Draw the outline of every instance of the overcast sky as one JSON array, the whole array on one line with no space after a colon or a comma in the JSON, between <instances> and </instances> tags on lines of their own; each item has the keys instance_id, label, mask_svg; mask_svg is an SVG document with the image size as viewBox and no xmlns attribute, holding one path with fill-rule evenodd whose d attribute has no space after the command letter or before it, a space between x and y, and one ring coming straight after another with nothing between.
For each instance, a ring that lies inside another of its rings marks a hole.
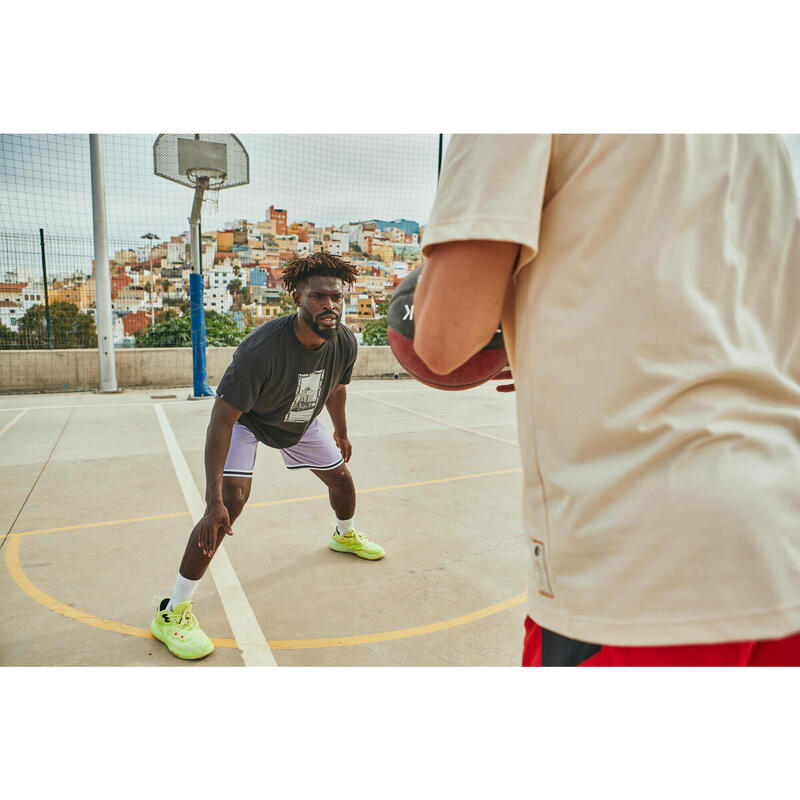
<instances>
[{"instance_id":1,"label":"overcast sky","mask_svg":"<svg viewBox=\"0 0 800 800\"><path fill-rule=\"evenodd\" d=\"M405 218L426 222L437 184L438 134L412 135L287 135L240 135L250 159L250 184L220 191L217 209L205 203L202 217L206 230L241 217L254 221L264 219L269 204L286 209L290 220L308 220L325 226L375 217L384 219ZM42 226L51 234L91 235L91 195L88 135L3 135L0 140L0 230L36 231ZM103 143L109 234L110 238L136 238L149 231L163 238L186 231L194 191L153 174L153 145L157 134L103 135Z\"/></svg>"}]
</instances>

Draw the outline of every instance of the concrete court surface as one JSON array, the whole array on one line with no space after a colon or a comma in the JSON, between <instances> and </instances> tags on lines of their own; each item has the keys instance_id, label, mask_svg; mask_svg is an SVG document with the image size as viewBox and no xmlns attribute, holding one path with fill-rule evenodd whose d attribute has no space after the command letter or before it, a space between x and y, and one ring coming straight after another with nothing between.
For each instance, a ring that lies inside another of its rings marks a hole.
<instances>
[{"instance_id":1,"label":"concrete court surface","mask_svg":"<svg viewBox=\"0 0 800 800\"><path fill-rule=\"evenodd\" d=\"M463 392L441 392L408 379L392 381L359 379L349 385L347 411L353 455L349 464L358 491L356 525L388 550L384 560L371 562L327 549L334 522L325 487L309 470L286 470L277 451L260 446L250 500L224 547L233 571L240 603L226 601L209 569L195 597L195 615L218 648L199 662L180 661L148 633L157 598L169 595L192 522L186 497L205 493L203 446L212 400L188 401L189 388L127 390L118 394L74 393L0 396L0 666L240 666L255 662L238 648L231 621L248 613L277 666L517 666L521 657L527 560L520 506L522 484L513 395L496 393L494 382ZM181 485L178 461L189 465ZM331 430L326 411L320 420Z\"/></svg>"}]
</instances>

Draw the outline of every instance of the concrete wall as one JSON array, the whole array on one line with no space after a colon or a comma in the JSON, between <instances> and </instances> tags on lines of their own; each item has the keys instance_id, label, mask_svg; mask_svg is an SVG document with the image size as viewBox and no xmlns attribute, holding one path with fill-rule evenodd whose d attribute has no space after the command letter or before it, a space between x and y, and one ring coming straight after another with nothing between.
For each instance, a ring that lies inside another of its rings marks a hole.
<instances>
[{"instance_id":1,"label":"concrete wall","mask_svg":"<svg viewBox=\"0 0 800 800\"><path fill-rule=\"evenodd\" d=\"M62 350L32 350L26 351L0 350L0 393L10 394L19 393L76 391L96 391L99 383L98 350L66 349ZM114 351L119 389L142 387L183 387L192 385L192 351L190 347L177 348L125 348ZM354 377L392 378L395 374L406 375L388 346L360 346L353 373ZM218 383L231 360L235 347L209 347L207 351L207 372L209 384L213 387Z\"/></svg>"}]
</instances>

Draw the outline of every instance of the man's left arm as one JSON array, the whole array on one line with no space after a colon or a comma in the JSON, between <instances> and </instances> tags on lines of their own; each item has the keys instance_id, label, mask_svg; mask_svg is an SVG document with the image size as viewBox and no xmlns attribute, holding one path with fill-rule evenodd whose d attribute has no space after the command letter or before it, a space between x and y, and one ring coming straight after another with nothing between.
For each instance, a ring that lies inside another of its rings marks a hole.
<instances>
[{"instance_id":1,"label":"man's left arm","mask_svg":"<svg viewBox=\"0 0 800 800\"><path fill-rule=\"evenodd\" d=\"M429 368L439 374L447 374L461 365L487 345L500 323L504 302L519 251L519 245L513 242L480 240L464 240L440 243L432 247L414 298L414 350Z\"/></svg>"},{"instance_id":2,"label":"man's left arm","mask_svg":"<svg viewBox=\"0 0 800 800\"><path fill-rule=\"evenodd\" d=\"M349 461L351 455L352 449L350 442L347 435L347 428L345 408L346 404L346 386L343 384L339 384L328 397L325 404L332 421L334 428L333 437L336 444L340 450L345 462Z\"/></svg>"}]
</instances>

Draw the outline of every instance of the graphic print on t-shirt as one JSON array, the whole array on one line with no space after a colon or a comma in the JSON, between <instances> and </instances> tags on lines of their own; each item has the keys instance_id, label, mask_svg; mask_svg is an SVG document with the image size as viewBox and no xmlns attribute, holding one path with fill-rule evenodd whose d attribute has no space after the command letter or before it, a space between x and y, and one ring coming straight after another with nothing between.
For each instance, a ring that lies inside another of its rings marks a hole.
<instances>
[{"instance_id":1,"label":"graphic print on t-shirt","mask_svg":"<svg viewBox=\"0 0 800 800\"><path fill-rule=\"evenodd\" d=\"M298 374L298 381L294 399L284 421L294 423L303 423L311 420L321 392L325 370L321 369L309 374Z\"/></svg>"}]
</instances>

